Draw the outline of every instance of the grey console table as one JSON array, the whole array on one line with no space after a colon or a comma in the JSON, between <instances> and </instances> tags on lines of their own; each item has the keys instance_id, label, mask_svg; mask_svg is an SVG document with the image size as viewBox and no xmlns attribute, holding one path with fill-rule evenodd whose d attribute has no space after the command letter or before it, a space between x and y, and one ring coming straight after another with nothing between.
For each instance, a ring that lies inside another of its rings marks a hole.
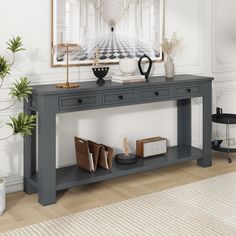
<instances>
[{"instance_id":1,"label":"grey console table","mask_svg":"<svg viewBox=\"0 0 236 236\"><path fill-rule=\"evenodd\" d=\"M27 114L38 114L38 132L34 131L32 136L24 137L24 191L29 194L38 192L39 198L39 202L43 205L48 205L56 203L56 191L66 189L77 186L106 180L121 176L137 173L188 161L197 160L197 164L202 167L212 166L211 148L212 126L211 122L212 100L212 82L213 78L189 75L179 75L172 79L165 79L165 77L151 77L148 82L131 84L121 84L108 81L103 87L99 87L95 81L89 82L81 82L80 88L74 89L59 89L52 85L45 85L33 86L33 92L29 102L24 104L24 109ZM177 118L178 146L168 148L167 155L160 157L160 156L144 159L140 158L136 164L124 166L114 163L113 171L107 171L99 168L95 174L89 174L76 166L72 166L56 169L56 158L55 154L56 146L56 114L61 113L72 112L93 109L141 104L169 100L177 100L178 113ZM191 146L191 97L203 97L203 149L199 149ZM38 156L38 169L36 172L36 156Z\"/></svg>"}]
</instances>

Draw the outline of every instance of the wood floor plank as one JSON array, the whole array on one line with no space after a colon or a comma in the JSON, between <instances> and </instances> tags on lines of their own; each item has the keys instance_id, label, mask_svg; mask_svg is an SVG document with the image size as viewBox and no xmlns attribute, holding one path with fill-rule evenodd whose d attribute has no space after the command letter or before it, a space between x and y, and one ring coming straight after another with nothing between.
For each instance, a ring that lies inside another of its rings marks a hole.
<instances>
[{"instance_id":1,"label":"wood floor plank","mask_svg":"<svg viewBox=\"0 0 236 236\"><path fill-rule=\"evenodd\" d=\"M107 204L117 202L162 190L186 184L216 176L236 171L236 158L234 159L232 164L228 164L225 156L217 153L214 154L213 166L209 168L202 168L197 166L195 161L174 166L155 170L130 176L119 178L105 182L75 188L59 192L57 199L57 204L45 207L42 206L38 203L37 194L27 195L22 192L13 193L7 195L7 208L4 214L0 218L0 232L2 232L40 222L45 220L59 217L94 208L103 206Z\"/></svg>"}]
</instances>

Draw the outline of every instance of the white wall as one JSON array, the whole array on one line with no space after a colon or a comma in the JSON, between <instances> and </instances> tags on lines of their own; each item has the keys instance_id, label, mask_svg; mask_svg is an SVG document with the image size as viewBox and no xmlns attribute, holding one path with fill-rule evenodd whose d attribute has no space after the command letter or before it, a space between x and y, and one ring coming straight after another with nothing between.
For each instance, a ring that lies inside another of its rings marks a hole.
<instances>
[{"instance_id":1,"label":"white wall","mask_svg":"<svg viewBox=\"0 0 236 236\"><path fill-rule=\"evenodd\" d=\"M128 136L133 142L135 139L159 135L169 138L169 145L176 145L176 102L152 103L151 104L91 111L57 115L57 165L62 166L74 163L75 158L73 136L78 135L92 139L96 141L106 143L120 149L123 137ZM26 51L17 56L14 72L9 81L13 80L22 75L27 75L33 84L57 83L65 80L65 70L61 68L51 68L50 63L51 7L50 0L43 0L39 1L31 0L23 0L19 1L11 0L1 0L0 29L1 27L0 42L0 54L8 55L4 48L4 42L10 37L16 35L22 35ZM179 36L184 39L183 47L176 57L175 61L178 73L205 74L212 75L212 36L211 32L212 26L212 0L166 0L166 35L170 36L172 32L177 31ZM7 141L0 142L0 169L5 172L8 177L8 182L11 187L9 190L14 190L21 189L23 186L18 184L22 182L23 164L22 141L20 137L15 137ZM199 99L194 99L193 112L193 126L194 130L193 137L193 144L197 146L201 146L201 104ZM70 75L71 80L85 80L93 78L90 67L72 68ZM9 114L15 114L22 109L19 103L10 112L0 113L1 119L6 120ZM4 88L0 95L0 106L6 101L8 88L11 83L6 83ZM159 75L163 74L163 64L155 64L152 74ZM118 72L117 66L111 66L110 75ZM5 129L0 135L8 133ZM216 77L221 81L220 76Z\"/></svg>"},{"instance_id":2,"label":"white wall","mask_svg":"<svg viewBox=\"0 0 236 236\"><path fill-rule=\"evenodd\" d=\"M235 16L236 1L232 0L220 1L222 0L214 0L212 10L213 24L213 42L212 49L213 47L212 60L212 70L215 77L215 81L214 106L222 107L224 112L232 113L236 113L236 49L236 14ZM213 125L213 138L221 138L225 139L225 126L219 125ZM236 135L236 126L232 126L230 129L230 137L235 139Z\"/></svg>"}]
</instances>

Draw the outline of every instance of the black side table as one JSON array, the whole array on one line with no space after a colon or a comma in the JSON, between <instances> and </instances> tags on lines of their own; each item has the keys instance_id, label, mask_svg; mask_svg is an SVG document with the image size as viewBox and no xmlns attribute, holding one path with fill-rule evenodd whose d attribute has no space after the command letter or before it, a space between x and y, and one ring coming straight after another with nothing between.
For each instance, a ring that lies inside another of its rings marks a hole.
<instances>
[{"instance_id":1,"label":"black side table","mask_svg":"<svg viewBox=\"0 0 236 236\"><path fill-rule=\"evenodd\" d=\"M229 163L233 162L232 161L232 159L230 157L230 153L236 153L236 148L230 148L230 125L232 125L236 124L236 114L232 114L225 113L221 114L216 114L212 115L212 122L216 123L225 124L226 126L226 132L227 148L223 147L220 147L220 144L212 143L212 149L216 151L223 152L227 153L227 158Z\"/></svg>"}]
</instances>

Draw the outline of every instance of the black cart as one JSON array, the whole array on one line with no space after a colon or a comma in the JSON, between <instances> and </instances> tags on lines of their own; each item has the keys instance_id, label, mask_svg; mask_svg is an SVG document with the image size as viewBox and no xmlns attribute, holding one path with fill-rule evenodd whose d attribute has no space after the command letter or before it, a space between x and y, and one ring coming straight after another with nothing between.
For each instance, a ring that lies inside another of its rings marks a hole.
<instances>
[{"instance_id":1,"label":"black cart","mask_svg":"<svg viewBox=\"0 0 236 236\"><path fill-rule=\"evenodd\" d=\"M220 143L218 143L218 144L213 141L212 144L212 149L216 151L227 153L227 158L229 163L233 162L232 161L231 156L230 158L230 153L236 153L236 148L230 148L230 125L232 125L236 124L236 114L222 113L224 114L216 114L212 115L212 121L215 123L225 124L226 126L226 132L227 148L223 147L220 147Z\"/></svg>"}]
</instances>

